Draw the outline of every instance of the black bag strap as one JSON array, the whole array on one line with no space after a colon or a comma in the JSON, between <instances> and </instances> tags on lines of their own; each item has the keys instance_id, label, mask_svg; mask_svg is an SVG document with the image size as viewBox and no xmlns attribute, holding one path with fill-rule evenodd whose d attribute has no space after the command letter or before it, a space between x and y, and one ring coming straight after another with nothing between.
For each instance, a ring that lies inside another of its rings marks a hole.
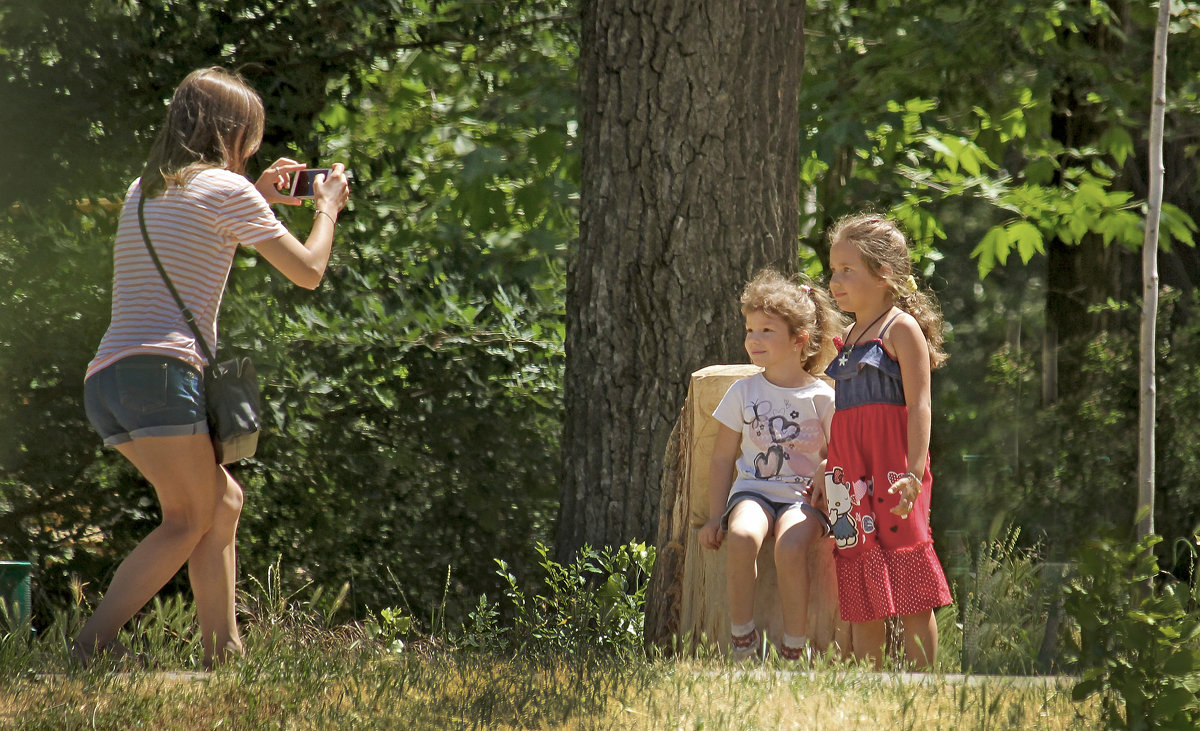
<instances>
[{"instance_id":1,"label":"black bag strap","mask_svg":"<svg viewBox=\"0 0 1200 731\"><path fill-rule=\"evenodd\" d=\"M150 240L145 222L144 211L145 198L139 190L138 217L139 225L144 242L161 276L180 309L184 319L195 336L199 346L211 367L216 364L215 360L195 322L194 315L185 304L171 281Z\"/></svg>"}]
</instances>

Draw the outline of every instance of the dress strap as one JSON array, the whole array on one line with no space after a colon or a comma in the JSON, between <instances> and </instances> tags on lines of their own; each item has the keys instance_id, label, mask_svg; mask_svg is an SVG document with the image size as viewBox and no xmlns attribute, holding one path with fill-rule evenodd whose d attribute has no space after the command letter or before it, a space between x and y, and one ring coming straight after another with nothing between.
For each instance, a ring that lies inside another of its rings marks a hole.
<instances>
[{"instance_id":1,"label":"dress strap","mask_svg":"<svg viewBox=\"0 0 1200 731\"><path fill-rule=\"evenodd\" d=\"M885 323L881 329L877 337L881 342L886 332L892 323L897 319L904 314L904 311L900 311Z\"/></svg>"}]
</instances>

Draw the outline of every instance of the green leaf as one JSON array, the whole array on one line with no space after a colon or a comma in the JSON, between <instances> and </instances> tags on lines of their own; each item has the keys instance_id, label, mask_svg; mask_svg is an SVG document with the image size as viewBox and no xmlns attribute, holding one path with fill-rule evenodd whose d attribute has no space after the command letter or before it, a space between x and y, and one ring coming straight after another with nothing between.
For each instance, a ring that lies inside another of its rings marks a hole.
<instances>
[{"instance_id":1,"label":"green leaf","mask_svg":"<svg viewBox=\"0 0 1200 731\"><path fill-rule=\"evenodd\" d=\"M1001 240L1009 236L1003 226L996 226L989 229L980 242L971 253L971 257L978 259L977 266L980 279L984 279L997 264L997 253L1001 246Z\"/></svg>"},{"instance_id":2,"label":"green leaf","mask_svg":"<svg viewBox=\"0 0 1200 731\"><path fill-rule=\"evenodd\" d=\"M1009 228L1009 236L1016 242L1019 255L1024 263L1028 263L1036 253L1044 253L1044 240L1041 231L1035 226L1026 221L1018 221Z\"/></svg>"},{"instance_id":3,"label":"green leaf","mask_svg":"<svg viewBox=\"0 0 1200 731\"><path fill-rule=\"evenodd\" d=\"M1071 696L1073 701L1078 702L1085 700L1102 689L1104 684L1104 677L1093 677L1082 680L1073 687Z\"/></svg>"},{"instance_id":4,"label":"green leaf","mask_svg":"<svg viewBox=\"0 0 1200 731\"><path fill-rule=\"evenodd\" d=\"M1200 652L1192 649L1179 649L1171 655L1163 665L1163 671L1170 675L1188 675L1200 669Z\"/></svg>"},{"instance_id":5,"label":"green leaf","mask_svg":"<svg viewBox=\"0 0 1200 731\"><path fill-rule=\"evenodd\" d=\"M1122 126L1114 124L1106 129L1099 142L1100 149L1112 155L1119 167L1124 166L1127 157L1134 152L1134 146L1132 138L1128 131Z\"/></svg>"}]
</instances>

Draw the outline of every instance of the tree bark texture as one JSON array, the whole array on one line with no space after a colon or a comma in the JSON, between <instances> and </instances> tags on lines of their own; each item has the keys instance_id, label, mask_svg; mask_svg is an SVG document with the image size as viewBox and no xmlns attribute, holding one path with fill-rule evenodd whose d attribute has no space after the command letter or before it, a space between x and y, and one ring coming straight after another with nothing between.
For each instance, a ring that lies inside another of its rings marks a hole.
<instances>
[{"instance_id":1,"label":"tree bark texture","mask_svg":"<svg viewBox=\"0 0 1200 731\"><path fill-rule=\"evenodd\" d=\"M558 526L558 555L565 560L583 544L610 545L655 537L662 455L685 396L689 373L707 364L744 361L737 296L752 272L768 264L789 272L796 270L798 227L798 94L803 63L803 0L585 0L582 7L580 70L582 171L580 241L568 272L563 486Z\"/></svg>"}]
</instances>

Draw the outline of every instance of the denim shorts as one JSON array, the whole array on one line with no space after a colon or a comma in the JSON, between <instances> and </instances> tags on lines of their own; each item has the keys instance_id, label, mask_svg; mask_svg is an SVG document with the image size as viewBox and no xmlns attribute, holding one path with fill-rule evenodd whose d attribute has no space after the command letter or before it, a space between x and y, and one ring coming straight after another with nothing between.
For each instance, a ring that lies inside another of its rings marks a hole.
<instances>
[{"instance_id":1,"label":"denim shorts","mask_svg":"<svg viewBox=\"0 0 1200 731\"><path fill-rule=\"evenodd\" d=\"M773 501L758 493L746 491L731 494L721 521L722 530L728 531L729 519L733 510L739 502L748 500L756 503L763 507L764 511L775 521L787 511L793 509L800 509L811 519L817 520L821 526L823 537L829 535L830 527L828 519L823 512L804 501L784 502Z\"/></svg>"},{"instance_id":2,"label":"denim shorts","mask_svg":"<svg viewBox=\"0 0 1200 731\"><path fill-rule=\"evenodd\" d=\"M88 419L108 447L122 444L138 438L188 435L208 432L202 376L194 367L176 358L153 355L132 355L119 360L94 373L85 382L85 406Z\"/></svg>"}]
</instances>

